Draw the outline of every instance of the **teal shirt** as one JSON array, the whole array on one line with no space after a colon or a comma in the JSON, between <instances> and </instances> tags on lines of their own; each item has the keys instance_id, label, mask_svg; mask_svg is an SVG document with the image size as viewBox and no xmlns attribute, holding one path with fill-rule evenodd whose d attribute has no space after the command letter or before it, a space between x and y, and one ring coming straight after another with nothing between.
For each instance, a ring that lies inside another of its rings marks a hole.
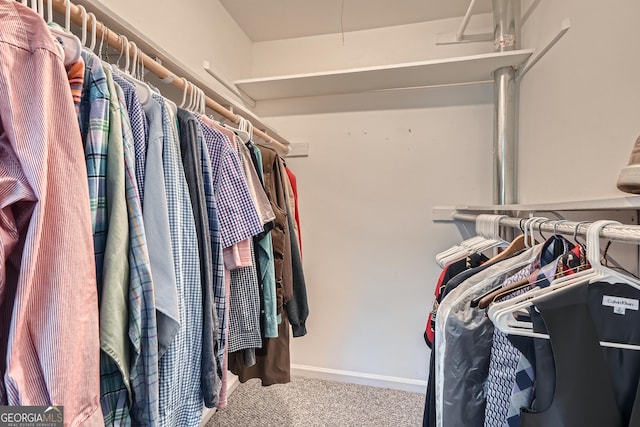
<instances>
[{"instance_id":1,"label":"teal shirt","mask_svg":"<svg viewBox=\"0 0 640 427\"><path fill-rule=\"evenodd\" d=\"M277 314L276 288L275 271L272 240L271 233L267 233L262 239L258 240L256 247L256 253L260 267L261 279L263 288L264 304L264 336L267 338L278 338L278 325L281 321L281 317ZM260 150L252 144L251 148L258 160L258 166L257 171L263 181L262 156Z\"/></svg>"}]
</instances>

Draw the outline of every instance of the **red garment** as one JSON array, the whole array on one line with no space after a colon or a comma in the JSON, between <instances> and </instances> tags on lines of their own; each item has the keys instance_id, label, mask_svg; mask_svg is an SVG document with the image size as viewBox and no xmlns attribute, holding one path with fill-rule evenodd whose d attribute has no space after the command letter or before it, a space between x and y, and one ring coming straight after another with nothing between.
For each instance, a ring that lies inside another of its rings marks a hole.
<instances>
[{"instance_id":1,"label":"red garment","mask_svg":"<svg viewBox=\"0 0 640 427\"><path fill-rule=\"evenodd\" d=\"M289 180L290 180L294 195L295 203L295 220L297 224L298 230L298 234L300 254L302 258L302 249L301 228L299 215L298 202L297 179L293 172L287 167L285 167Z\"/></svg>"}]
</instances>

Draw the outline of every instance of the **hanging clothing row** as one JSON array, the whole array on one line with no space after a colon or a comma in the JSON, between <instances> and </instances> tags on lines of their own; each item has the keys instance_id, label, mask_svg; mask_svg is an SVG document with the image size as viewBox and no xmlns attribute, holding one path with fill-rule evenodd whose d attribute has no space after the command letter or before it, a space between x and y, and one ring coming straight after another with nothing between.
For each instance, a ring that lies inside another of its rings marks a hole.
<instances>
[{"instance_id":1,"label":"hanging clothing row","mask_svg":"<svg viewBox=\"0 0 640 427\"><path fill-rule=\"evenodd\" d=\"M225 408L228 368L239 374L241 381L260 377L265 385L290 381L289 327L294 337L305 335L308 307L301 258L301 241L295 176L275 150L257 146L205 115L202 104L190 103L193 111L178 107L152 87L109 64L87 48L72 62L53 29L34 11L12 0L0 0L0 143L0 183L2 251L0 291L0 352L8 356L0 360L0 405L63 405L65 425L117 425L198 426L204 407Z\"/></svg>"},{"instance_id":2,"label":"hanging clothing row","mask_svg":"<svg viewBox=\"0 0 640 427\"><path fill-rule=\"evenodd\" d=\"M436 286L434 306L427 323L425 339L432 351L423 426L548 427L640 426L640 406L638 392L640 385L640 280L628 274L603 266L600 262L599 232L608 225L619 223L599 220L588 227L586 247L555 234L540 244L531 244L534 224L549 220L533 218L523 225L524 234L509 243L499 238L498 227L501 216L479 215L476 225L481 234L437 255L444 267ZM501 245L505 250L490 259L481 252Z\"/></svg>"}]
</instances>

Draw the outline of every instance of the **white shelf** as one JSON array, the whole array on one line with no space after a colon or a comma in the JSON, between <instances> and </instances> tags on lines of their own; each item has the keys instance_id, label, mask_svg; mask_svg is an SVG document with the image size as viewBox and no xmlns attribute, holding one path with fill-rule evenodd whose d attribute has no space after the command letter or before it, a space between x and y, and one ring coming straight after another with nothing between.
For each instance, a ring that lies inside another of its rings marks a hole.
<instances>
[{"instance_id":1,"label":"white shelf","mask_svg":"<svg viewBox=\"0 0 640 427\"><path fill-rule=\"evenodd\" d=\"M561 202L526 204L498 205L470 205L448 206L435 207L433 210L433 221L451 221L453 212L482 212L505 211L590 211L613 210L640 210L640 196L622 196L610 198Z\"/></svg>"},{"instance_id":2,"label":"white shelf","mask_svg":"<svg viewBox=\"0 0 640 427\"><path fill-rule=\"evenodd\" d=\"M508 66L519 67L533 54L532 48L514 51L504 52L409 63L324 72L241 80L234 82L238 88L255 100L314 96L424 87L482 83L493 82L492 74L496 69Z\"/></svg>"}]
</instances>

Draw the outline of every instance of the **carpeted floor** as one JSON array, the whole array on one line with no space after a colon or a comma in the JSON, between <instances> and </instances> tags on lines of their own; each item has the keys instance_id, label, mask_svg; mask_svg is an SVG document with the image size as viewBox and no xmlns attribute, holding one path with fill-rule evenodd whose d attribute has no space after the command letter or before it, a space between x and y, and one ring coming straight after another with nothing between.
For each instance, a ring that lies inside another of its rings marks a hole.
<instances>
[{"instance_id":1,"label":"carpeted floor","mask_svg":"<svg viewBox=\"0 0 640 427\"><path fill-rule=\"evenodd\" d=\"M244 384L240 384L230 397L227 408L214 414L207 427L339 427L362 427L366 426L385 427L421 427L424 402L424 395L417 393L306 378L294 377L290 384L261 387L259 380L252 380Z\"/></svg>"}]
</instances>

